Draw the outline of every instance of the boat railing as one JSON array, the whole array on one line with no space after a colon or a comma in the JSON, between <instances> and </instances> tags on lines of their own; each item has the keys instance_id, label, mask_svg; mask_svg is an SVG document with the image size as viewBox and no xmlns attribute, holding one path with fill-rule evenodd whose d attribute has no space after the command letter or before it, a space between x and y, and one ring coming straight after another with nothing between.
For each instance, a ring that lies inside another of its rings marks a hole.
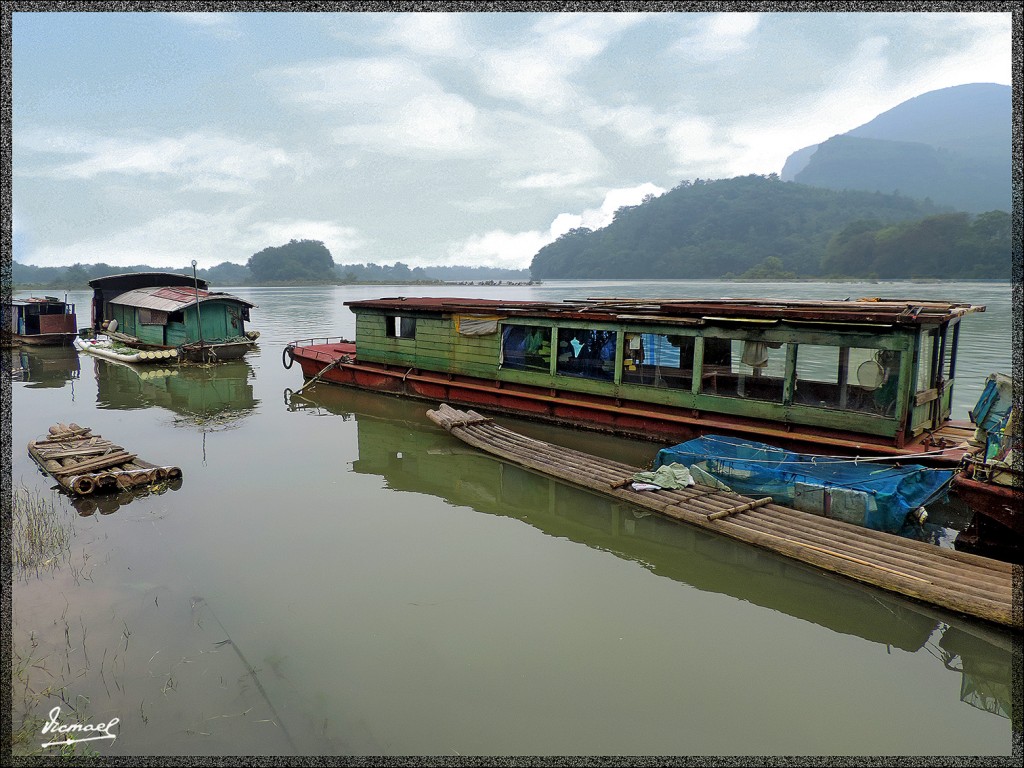
<instances>
[{"instance_id":1,"label":"boat railing","mask_svg":"<svg viewBox=\"0 0 1024 768\"><path fill-rule=\"evenodd\" d=\"M346 345L355 346L353 341L340 337L316 337L307 339L295 340L287 343L282 354L282 360L286 368L290 368L294 356L292 351L297 348L316 347L322 347L306 353L309 358L327 363L335 363L341 359L337 350L328 349L334 345ZM343 355L351 357L351 353L346 350Z\"/></svg>"},{"instance_id":2,"label":"boat railing","mask_svg":"<svg viewBox=\"0 0 1024 768\"><path fill-rule=\"evenodd\" d=\"M313 346L337 344L354 344L354 342L343 337L315 337L299 340L295 340L288 342L287 346L297 347L302 346Z\"/></svg>"}]
</instances>

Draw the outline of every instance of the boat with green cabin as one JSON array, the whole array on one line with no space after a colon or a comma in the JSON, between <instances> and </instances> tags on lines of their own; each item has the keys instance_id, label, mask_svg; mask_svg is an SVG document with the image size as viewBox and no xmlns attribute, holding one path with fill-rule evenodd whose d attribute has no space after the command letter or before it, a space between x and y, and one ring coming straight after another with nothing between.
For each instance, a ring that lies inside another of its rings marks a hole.
<instances>
[{"instance_id":1,"label":"boat with green cabin","mask_svg":"<svg viewBox=\"0 0 1024 768\"><path fill-rule=\"evenodd\" d=\"M869 298L852 301L796 301L753 299L700 300L599 298L557 303L446 298L387 298L346 302L356 316L356 340L311 339L289 343L283 356L286 367L298 360L306 378L672 443L711 433L752 438L803 453L907 457L931 466L955 466L976 448L969 443L974 427L950 419L961 320L985 307L955 302Z\"/></svg>"}]
</instances>

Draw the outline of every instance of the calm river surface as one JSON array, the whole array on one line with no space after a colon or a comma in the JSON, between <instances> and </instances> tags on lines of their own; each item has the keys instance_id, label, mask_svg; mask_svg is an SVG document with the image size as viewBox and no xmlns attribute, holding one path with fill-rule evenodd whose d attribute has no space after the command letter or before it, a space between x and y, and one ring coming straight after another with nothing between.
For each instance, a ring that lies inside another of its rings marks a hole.
<instances>
[{"instance_id":1,"label":"calm river surface","mask_svg":"<svg viewBox=\"0 0 1024 768\"><path fill-rule=\"evenodd\" d=\"M990 371L1011 371L1011 286L1007 283L766 283L573 281L521 287L412 287L222 288L257 303L250 326L261 331L258 350L239 363L140 376L134 369L65 350L13 351L13 481L50 499L52 481L38 470L24 448L56 422L78 422L147 460L183 468L181 486L145 496L71 503L57 495L61 522L73 530L68 557L38 573L16 574L13 593L15 712L44 718L58 705L63 719L102 724L117 716L116 741L92 742L99 754L643 755L830 754L1010 755L1011 635L1002 631L870 589L502 464L470 449L429 422L425 404L320 385L287 403L284 390L302 386L299 368L282 368L282 347L297 337L354 335L354 319L344 300L421 295L547 300L599 296L843 298L869 296L951 299L988 305L988 311L964 320L953 415L965 419ZM658 446L510 420L505 423L553 442L641 464L651 461ZM88 325L89 293L73 291L81 325ZM36 729L28 749L47 740Z\"/></svg>"}]
</instances>

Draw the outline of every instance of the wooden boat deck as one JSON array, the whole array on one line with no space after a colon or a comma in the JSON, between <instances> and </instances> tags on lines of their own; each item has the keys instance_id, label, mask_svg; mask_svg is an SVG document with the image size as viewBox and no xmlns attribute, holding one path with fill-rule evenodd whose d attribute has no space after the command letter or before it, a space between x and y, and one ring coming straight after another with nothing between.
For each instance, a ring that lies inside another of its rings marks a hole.
<instances>
[{"instance_id":1,"label":"wooden boat deck","mask_svg":"<svg viewBox=\"0 0 1024 768\"><path fill-rule=\"evenodd\" d=\"M91 429L73 423L50 426L47 437L29 443L28 450L33 459L64 488L74 494L82 496L96 492L117 491L179 478L182 474L180 468L173 466L159 466L142 460L122 447L91 433Z\"/></svg>"},{"instance_id":2,"label":"wooden boat deck","mask_svg":"<svg viewBox=\"0 0 1024 768\"><path fill-rule=\"evenodd\" d=\"M684 489L637 492L628 487L640 468L532 439L501 426L473 411L462 412L443 404L435 411L427 411L428 417L465 443L518 465L655 512L754 545L858 581L963 614L1007 626L1021 627L1021 612L1013 603L1014 583L1013 567L1008 563L879 532L774 504L770 498L755 499L698 485Z\"/></svg>"}]
</instances>

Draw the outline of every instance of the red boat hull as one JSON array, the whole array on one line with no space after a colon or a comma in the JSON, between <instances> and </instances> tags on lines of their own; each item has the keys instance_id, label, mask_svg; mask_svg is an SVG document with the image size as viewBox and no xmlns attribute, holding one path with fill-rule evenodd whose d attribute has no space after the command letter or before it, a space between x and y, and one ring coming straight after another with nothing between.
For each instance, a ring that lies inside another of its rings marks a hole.
<instances>
[{"instance_id":1,"label":"red boat hull","mask_svg":"<svg viewBox=\"0 0 1024 768\"><path fill-rule=\"evenodd\" d=\"M963 448L950 448L940 451L921 443L908 444L901 447L873 442L861 435L838 435L832 431L801 427L799 433L787 425L740 417L679 409L647 403L573 392L564 392L533 386L357 361L355 343L344 341L330 342L318 343L294 343L285 349L284 364L289 368L293 360L300 365L304 377L341 385L479 409L661 442L679 442L710 433L756 438L794 451L823 454L901 456L926 453L931 455L913 458L916 463L948 467L957 467L965 452Z\"/></svg>"}]
</instances>

